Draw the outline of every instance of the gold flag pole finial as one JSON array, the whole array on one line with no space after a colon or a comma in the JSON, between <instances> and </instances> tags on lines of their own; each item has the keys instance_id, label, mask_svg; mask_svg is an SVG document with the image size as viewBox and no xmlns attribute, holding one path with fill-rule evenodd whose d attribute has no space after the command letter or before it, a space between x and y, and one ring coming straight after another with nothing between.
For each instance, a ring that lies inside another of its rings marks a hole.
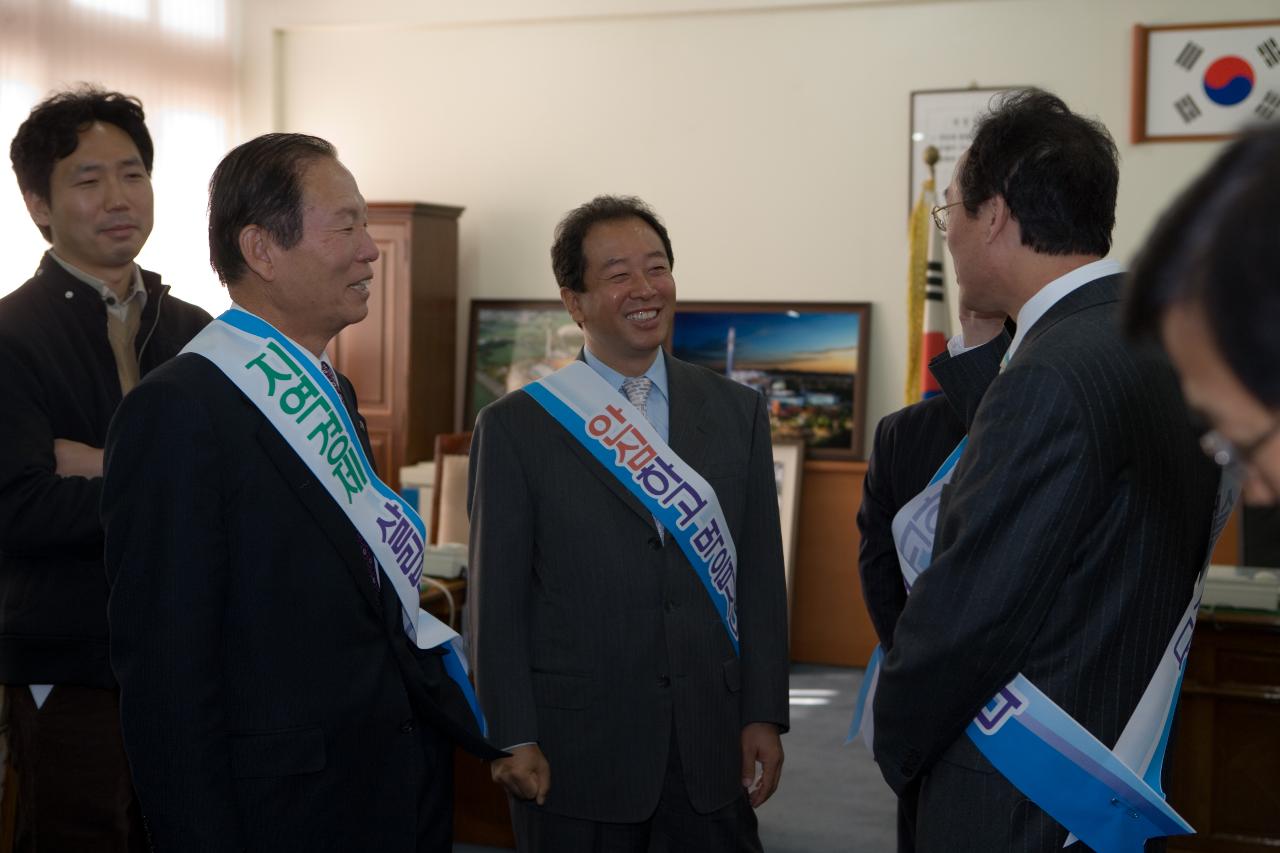
<instances>
[{"instance_id":1,"label":"gold flag pole finial","mask_svg":"<svg viewBox=\"0 0 1280 853\"><path fill-rule=\"evenodd\" d=\"M931 178L936 178L936 165L940 158L940 153L935 146L929 145L924 150L922 156L924 163L928 166Z\"/></svg>"}]
</instances>

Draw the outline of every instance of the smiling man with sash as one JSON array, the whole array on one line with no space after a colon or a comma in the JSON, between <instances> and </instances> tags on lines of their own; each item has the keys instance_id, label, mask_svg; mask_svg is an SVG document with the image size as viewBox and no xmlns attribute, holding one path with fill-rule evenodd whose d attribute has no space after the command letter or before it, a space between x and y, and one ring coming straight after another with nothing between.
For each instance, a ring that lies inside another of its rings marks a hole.
<instances>
[{"instance_id":1,"label":"smiling man with sash","mask_svg":"<svg viewBox=\"0 0 1280 853\"><path fill-rule=\"evenodd\" d=\"M1146 838L1189 831L1162 799L1161 766L1196 611L1198 582L1216 531L1234 497L1197 446L1172 371L1155 353L1129 349L1117 325L1121 268L1108 259L1118 179L1115 145L1103 126L1074 114L1051 94L1030 89L1008 97L978 122L975 137L946 191L945 228L964 302L979 311L1007 313L1018 325L1002 369L978 407L967 438L893 524L909 595L878 677L873 703L875 756L887 781L899 794L918 794L916 841L918 851L1056 851L1077 837L1104 853L1131 853L1163 846Z\"/></svg>"},{"instance_id":2,"label":"smiling man with sash","mask_svg":"<svg viewBox=\"0 0 1280 853\"><path fill-rule=\"evenodd\" d=\"M786 598L768 416L760 393L662 352L675 308L671 244L665 227L639 199L605 196L574 209L557 227L551 259L563 302L587 341L579 360L486 408L478 418L471 456L471 609L478 690L489 715L492 741L513 754L493 764L493 777L508 789L519 850L552 853L667 850L706 853L761 850L754 811L778 784L783 755L779 734L788 727Z\"/></svg>"},{"instance_id":3,"label":"smiling man with sash","mask_svg":"<svg viewBox=\"0 0 1280 853\"><path fill-rule=\"evenodd\" d=\"M423 522L372 470L367 436L351 384L335 372L324 351L337 332L365 317L376 247L367 230L367 209L354 180L325 140L297 134L270 134L245 143L223 158L210 183L211 260L235 303L170 363L150 374L124 402L108 436L104 498L112 664L121 685L121 712L128 758L155 851L385 851L443 853L451 849L453 744L485 757L500 756L482 738L484 723L467 680L456 633L418 608L417 584L422 570Z\"/></svg>"}]
</instances>

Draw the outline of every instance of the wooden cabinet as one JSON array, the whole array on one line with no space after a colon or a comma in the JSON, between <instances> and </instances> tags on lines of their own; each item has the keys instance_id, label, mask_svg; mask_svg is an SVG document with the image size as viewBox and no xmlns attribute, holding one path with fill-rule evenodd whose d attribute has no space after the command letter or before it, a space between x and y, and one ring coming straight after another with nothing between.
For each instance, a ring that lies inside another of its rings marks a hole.
<instances>
[{"instance_id":1,"label":"wooden cabinet","mask_svg":"<svg viewBox=\"0 0 1280 853\"><path fill-rule=\"evenodd\" d=\"M367 422L377 470L388 486L399 489L399 467L432 457L435 435L454 430L458 218L463 208L419 203L370 203L369 231L380 251L370 288L369 315L363 322L347 327L335 339L331 353L336 367L353 382L361 410Z\"/></svg>"},{"instance_id":2,"label":"wooden cabinet","mask_svg":"<svg viewBox=\"0 0 1280 853\"><path fill-rule=\"evenodd\" d=\"M1169 850L1223 853L1262 853L1280 848L1280 615L1222 611L1200 613L1187 666L1169 759L1169 801L1199 834L1169 840Z\"/></svg>"},{"instance_id":3,"label":"wooden cabinet","mask_svg":"<svg viewBox=\"0 0 1280 853\"><path fill-rule=\"evenodd\" d=\"M792 661L864 667L878 641L865 608L858 569L859 534L855 518L860 505L867 463L859 461L808 460L802 476L794 579L794 600L790 630Z\"/></svg>"}]
</instances>

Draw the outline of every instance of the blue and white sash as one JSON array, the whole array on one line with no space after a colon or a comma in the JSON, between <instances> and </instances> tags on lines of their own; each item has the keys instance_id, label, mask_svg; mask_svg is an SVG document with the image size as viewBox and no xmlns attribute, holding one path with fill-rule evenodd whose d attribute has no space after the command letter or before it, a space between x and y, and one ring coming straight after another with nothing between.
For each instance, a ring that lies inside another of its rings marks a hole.
<instances>
[{"instance_id":1,"label":"blue and white sash","mask_svg":"<svg viewBox=\"0 0 1280 853\"><path fill-rule=\"evenodd\" d=\"M736 547L713 488L667 445L639 411L584 362L575 361L523 389L558 422L652 513L679 545L709 595L737 654L739 647L736 601Z\"/></svg>"},{"instance_id":2,"label":"blue and white sash","mask_svg":"<svg viewBox=\"0 0 1280 853\"><path fill-rule=\"evenodd\" d=\"M469 679L458 633L419 607L418 587L423 567L425 527L414 508L378 479L366 457L354 426L337 390L322 373L319 360L262 319L234 307L216 318L182 350L199 355L214 363L264 415L324 487L369 546L386 581L391 583L401 605L402 624L408 637L421 649L442 647L444 668L462 690L483 734L485 723Z\"/></svg>"},{"instance_id":3,"label":"blue and white sash","mask_svg":"<svg viewBox=\"0 0 1280 853\"><path fill-rule=\"evenodd\" d=\"M1194 829L1166 803L1159 779L1212 550L1239 495L1239 478L1224 470L1219 488L1207 554L1191 599L1149 683L1112 751L1020 674L987 703L965 732L997 770L1034 802L1070 831L1064 847L1081 840L1101 853L1140 853L1147 838L1194 833ZM963 439L924 489L895 515L891 526L907 591L931 561L941 490L950 479L968 438ZM877 646L864 676L847 742L860 736L871 750L874 736L873 715L867 713L874 700L883 653Z\"/></svg>"}]
</instances>

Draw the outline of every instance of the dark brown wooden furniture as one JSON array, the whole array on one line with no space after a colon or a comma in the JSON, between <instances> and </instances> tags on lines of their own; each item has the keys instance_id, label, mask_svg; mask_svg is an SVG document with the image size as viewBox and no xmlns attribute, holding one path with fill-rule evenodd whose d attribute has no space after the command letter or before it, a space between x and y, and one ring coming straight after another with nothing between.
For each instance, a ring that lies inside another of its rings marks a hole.
<instances>
[{"instance_id":1,"label":"dark brown wooden furniture","mask_svg":"<svg viewBox=\"0 0 1280 853\"><path fill-rule=\"evenodd\" d=\"M1216 612L1202 611L1196 627L1169 758L1169 802L1197 829L1198 835L1170 840L1169 851L1211 851L1215 853L1260 853L1280 849L1280 612L1271 614L1221 610Z\"/></svg>"},{"instance_id":2,"label":"dark brown wooden furniture","mask_svg":"<svg viewBox=\"0 0 1280 853\"><path fill-rule=\"evenodd\" d=\"M863 601L857 562L859 538L856 522L867 464L860 461L813 460L805 461L801 487L791 627L791 660L845 666L865 667L877 640Z\"/></svg>"},{"instance_id":3,"label":"dark brown wooden furniture","mask_svg":"<svg viewBox=\"0 0 1280 853\"><path fill-rule=\"evenodd\" d=\"M364 322L347 327L335 339L331 353L339 371L347 375L357 390L360 409L367 422L377 470L392 489L399 489L399 468L431 457L435 435L454 430L458 218L463 208L419 203L370 203L368 228L380 252L370 289L369 314Z\"/></svg>"}]
</instances>

